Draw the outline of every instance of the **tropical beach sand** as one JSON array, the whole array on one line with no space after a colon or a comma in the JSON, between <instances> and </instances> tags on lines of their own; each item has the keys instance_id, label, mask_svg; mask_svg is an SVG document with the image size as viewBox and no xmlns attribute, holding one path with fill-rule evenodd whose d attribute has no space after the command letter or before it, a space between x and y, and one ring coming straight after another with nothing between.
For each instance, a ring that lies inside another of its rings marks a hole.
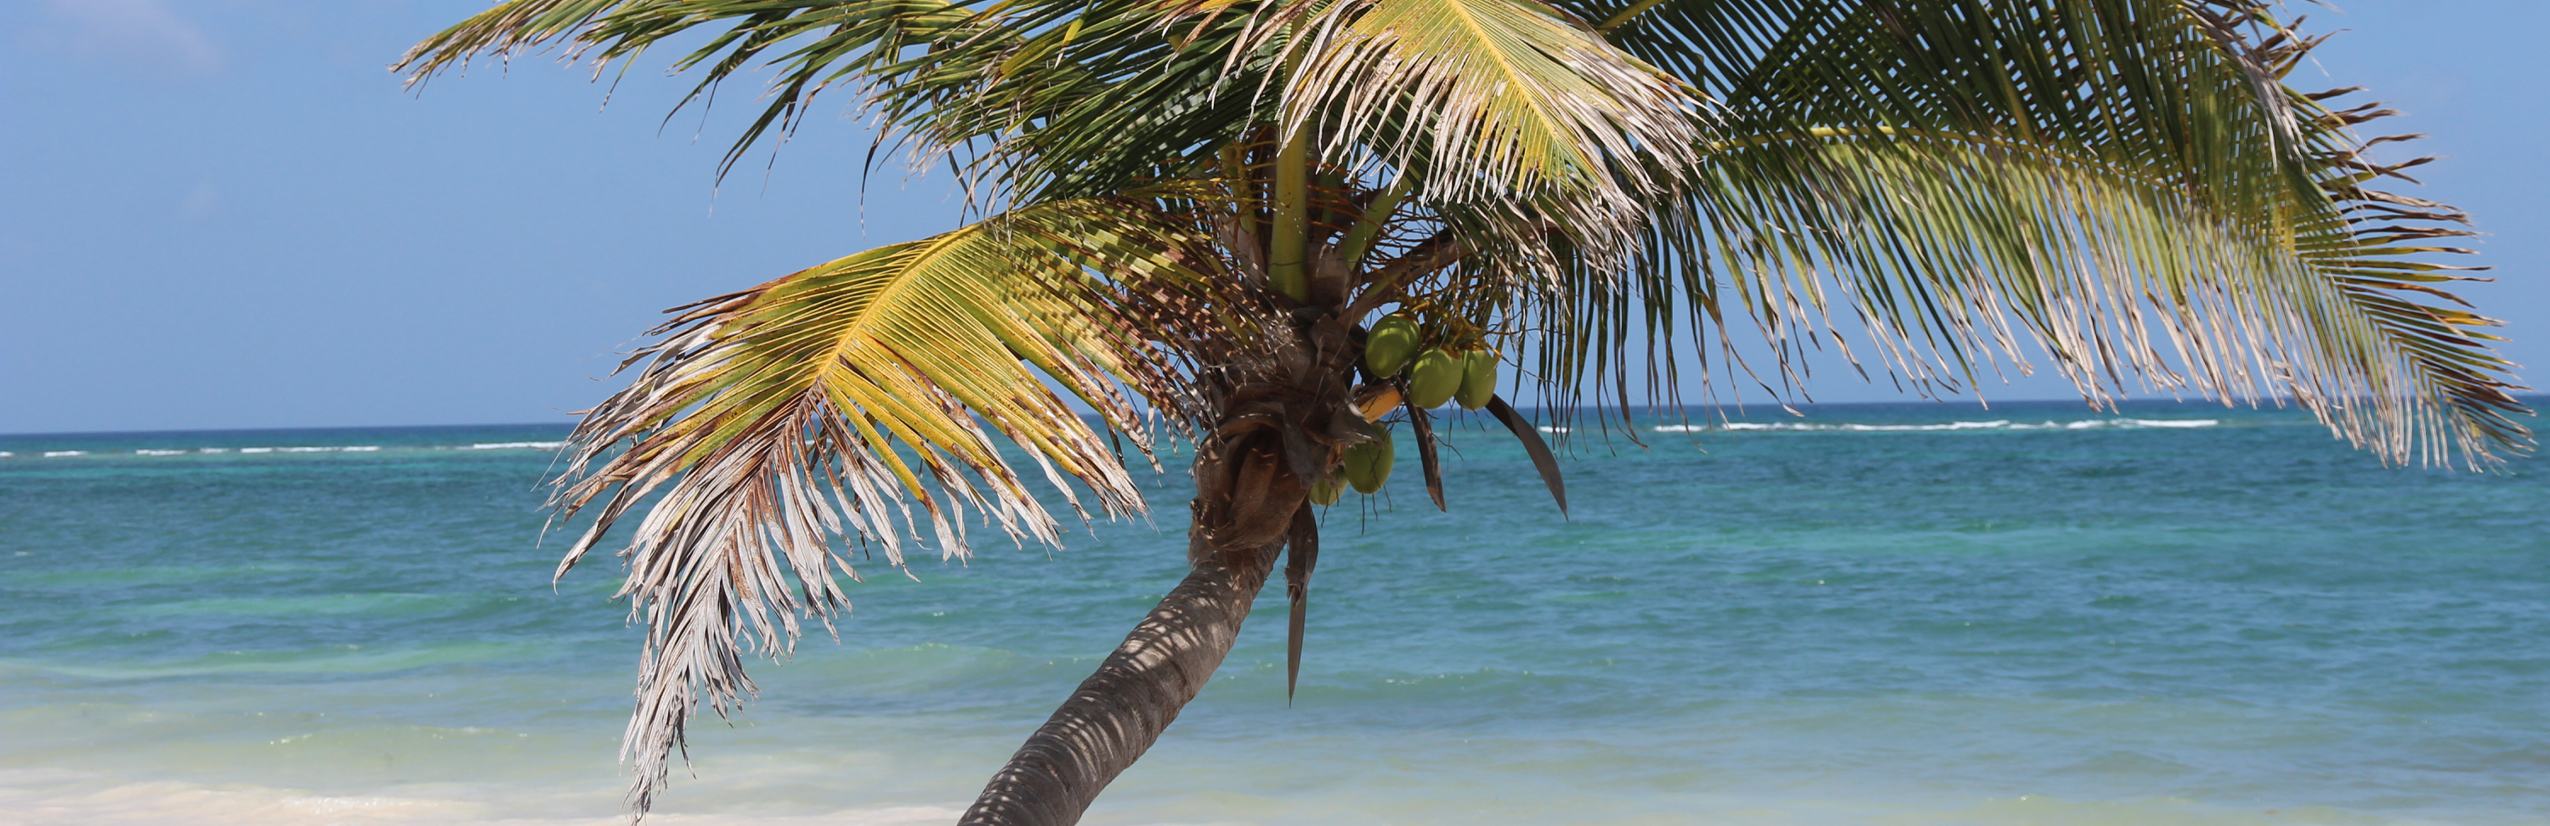
<instances>
[{"instance_id":1,"label":"tropical beach sand","mask_svg":"<svg viewBox=\"0 0 2550 826\"><path fill-rule=\"evenodd\" d=\"M1804 419L1755 413L1744 428L1653 417L1635 423L1644 451L1580 422L1569 472L1572 518L1561 519L1502 433L1455 431L1447 468L1452 514L1426 507L1409 450L1387 504L1330 511L1299 700L1284 705L1280 601L1269 599L1212 687L1090 814L1089 824L2550 824L2550 485L2534 460L2493 475L2382 468L2294 413L2155 404L2095 415L2073 404L1812 407ZM615 753L637 651L605 557L550 589L537 484L562 427L0 437L0 784L0 824L600 824L621 822ZM1177 575L1183 493L1174 472L1152 481L1158 522L1101 523L1052 554L975 533L981 555L968 565L919 561L914 582L870 561L837 645L817 627L786 666L757 666L764 696L728 726L705 719L652 824L942 824Z\"/></svg>"}]
</instances>

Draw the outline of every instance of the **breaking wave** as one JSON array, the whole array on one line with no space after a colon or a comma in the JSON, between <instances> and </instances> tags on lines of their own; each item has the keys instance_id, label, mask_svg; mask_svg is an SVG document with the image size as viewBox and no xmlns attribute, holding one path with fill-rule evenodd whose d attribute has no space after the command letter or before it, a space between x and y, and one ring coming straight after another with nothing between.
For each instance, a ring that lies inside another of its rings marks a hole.
<instances>
[{"instance_id":1,"label":"breaking wave","mask_svg":"<svg viewBox=\"0 0 2550 826\"><path fill-rule=\"evenodd\" d=\"M1659 433L1744 432L1923 432L2130 429L2156 428L2161 429L2205 428L2221 425L2218 419L2164 419L2108 418L2066 422L2046 421L2035 423L2013 422L2009 420L1966 421L1926 424L1879 424L1779 422L1771 423L1729 422L1718 425L1659 425L1651 429Z\"/></svg>"},{"instance_id":2,"label":"breaking wave","mask_svg":"<svg viewBox=\"0 0 2550 826\"><path fill-rule=\"evenodd\" d=\"M515 447L553 447L563 443L543 442L481 444L462 446L427 446L386 448L380 445L267 446L176 448L138 448L127 450L96 451L79 449L45 450L31 454L45 458L69 458L95 456L173 457L196 455L242 454L247 455L332 453L371 453L386 450L458 450ZM17 458L19 454L0 450L0 458Z\"/></svg>"},{"instance_id":3,"label":"breaking wave","mask_svg":"<svg viewBox=\"0 0 2550 826\"><path fill-rule=\"evenodd\" d=\"M516 449L536 449L553 450L565 446L566 442L562 441L525 441L523 442L484 443L474 443L462 449L477 450Z\"/></svg>"},{"instance_id":4,"label":"breaking wave","mask_svg":"<svg viewBox=\"0 0 2550 826\"><path fill-rule=\"evenodd\" d=\"M333 445L212 446L63 445L60 449L39 450L26 446L16 451L0 451L0 459L178 459L184 457L264 457L291 454L348 454L483 451L556 451L570 444L564 440L523 440L515 441L394 445L363 444ZM1726 422L1710 424L1659 424L1647 428L1661 434L1740 433L1750 432L1835 433L2005 432L2018 431L2211 428L2223 424L2219 419L2168 419L2109 417L2068 421L1961 420L1927 423L1779 422ZM1535 429L1546 434L1568 434L1570 427L1543 424Z\"/></svg>"}]
</instances>

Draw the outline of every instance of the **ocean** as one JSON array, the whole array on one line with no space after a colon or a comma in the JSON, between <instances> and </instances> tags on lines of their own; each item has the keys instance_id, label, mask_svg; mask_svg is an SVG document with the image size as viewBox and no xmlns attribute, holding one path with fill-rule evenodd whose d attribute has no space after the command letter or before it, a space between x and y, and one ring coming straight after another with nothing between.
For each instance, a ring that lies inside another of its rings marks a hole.
<instances>
[{"instance_id":1,"label":"ocean","mask_svg":"<svg viewBox=\"0 0 2550 826\"><path fill-rule=\"evenodd\" d=\"M2550 824L2550 463L2523 459L2494 474L2384 467L2295 412L2154 403L2095 413L2077 403L1921 404L1749 409L1735 427L1668 417L1569 433L1569 516L1560 516L1509 435L1467 421L1447 434L1448 514L1428 504L1409 448L1384 496L1353 496L1327 512L1299 697L1285 703L1281 589L1271 589L1223 670L1151 753L1102 796L1087 824L2457 824ZM543 489L564 426L0 436L0 824L604 824L622 822L616 753L638 655L612 558L599 555L551 586L561 535L544 536ZM754 667L763 695L732 721L702 718L652 824L949 823L1011 751L1183 573L1184 456L1148 479L1155 517L1076 529L1059 551L984 540L969 564L922 557L907 576L869 560L836 640L816 628L788 662Z\"/></svg>"}]
</instances>

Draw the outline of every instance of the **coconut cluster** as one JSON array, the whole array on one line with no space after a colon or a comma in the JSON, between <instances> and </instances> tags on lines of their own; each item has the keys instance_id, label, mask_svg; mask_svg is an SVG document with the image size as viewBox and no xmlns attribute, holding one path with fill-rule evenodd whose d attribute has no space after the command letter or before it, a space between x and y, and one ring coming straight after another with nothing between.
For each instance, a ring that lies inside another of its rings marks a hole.
<instances>
[{"instance_id":1,"label":"coconut cluster","mask_svg":"<svg viewBox=\"0 0 2550 826\"><path fill-rule=\"evenodd\" d=\"M1457 402L1465 410L1477 410L1490 403L1499 375L1499 354L1479 340L1453 341L1444 332L1431 335L1415 320L1399 313L1379 319L1368 331L1363 344L1363 362L1372 375L1385 383L1397 380L1405 395L1392 394L1383 398L1400 398L1422 410ZM1339 473L1311 485L1310 500L1321 507L1335 503L1348 486L1365 495L1377 492L1387 481L1396 458L1393 441L1385 428L1381 439L1347 447Z\"/></svg>"},{"instance_id":2,"label":"coconut cluster","mask_svg":"<svg viewBox=\"0 0 2550 826\"><path fill-rule=\"evenodd\" d=\"M1416 321L1402 314L1392 314L1374 323L1365 341L1364 364L1376 376L1387 378L1405 374L1408 401L1419 408L1431 409L1456 400L1464 410L1480 410L1492 398L1499 374L1499 354L1476 338L1462 343L1442 342L1426 347L1427 337Z\"/></svg>"}]
</instances>

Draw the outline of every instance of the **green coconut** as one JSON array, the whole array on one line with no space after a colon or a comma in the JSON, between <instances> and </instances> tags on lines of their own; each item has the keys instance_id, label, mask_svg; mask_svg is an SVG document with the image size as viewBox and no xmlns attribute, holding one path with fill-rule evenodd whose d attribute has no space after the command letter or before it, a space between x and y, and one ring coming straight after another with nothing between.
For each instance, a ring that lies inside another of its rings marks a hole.
<instances>
[{"instance_id":1,"label":"green coconut","mask_svg":"<svg viewBox=\"0 0 2550 826\"><path fill-rule=\"evenodd\" d=\"M1493 396L1498 379L1499 358L1495 350L1481 349L1469 352L1465 358L1465 372L1455 398L1464 410L1477 410L1485 406Z\"/></svg>"},{"instance_id":2,"label":"green coconut","mask_svg":"<svg viewBox=\"0 0 2550 826\"><path fill-rule=\"evenodd\" d=\"M1396 375L1417 352L1421 339L1421 333L1415 321L1399 314L1392 314L1376 322L1367 334L1364 357L1366 366L1377 376L1386 377Z\"/></svg>"},{"instance_id":3,"label":"green coconut","mask_svg":"<svg viewBox=\"0 0 2550 826\"><path fill-rule=\"evenodd\" d=\"M1333 505L1341 496L1346 484L1341 475L1331 474L1313 483L1309 489L1309 500L1312 504L1323 507Z\"/></svg>"},{"instance_id":4,"label":"green coconut","mask_svg":"<svg viewBox=\"0 0 2550 826\"><path fill-rule=\"evenodd\" d=\"M1349 446L1344 455L1343 479L1359 493L1370 494L1382 488L1391 474L1395 459L1393 443L1386 432L1380 440Z\"/></svg>"},{"instance_id":5,"label":"green coconut","mask_svg":"<svg viewBox=\"0 0 2550 826\"><path fill-rule=\"evenodd\" d=\"M1437 408L1449 401L1463 387L1466 369L1465 358L1443 348L1431 348L1419 355L1411 369L1408 394L1410 402L1419 409Z\"/></svg>"}]
</instances>

